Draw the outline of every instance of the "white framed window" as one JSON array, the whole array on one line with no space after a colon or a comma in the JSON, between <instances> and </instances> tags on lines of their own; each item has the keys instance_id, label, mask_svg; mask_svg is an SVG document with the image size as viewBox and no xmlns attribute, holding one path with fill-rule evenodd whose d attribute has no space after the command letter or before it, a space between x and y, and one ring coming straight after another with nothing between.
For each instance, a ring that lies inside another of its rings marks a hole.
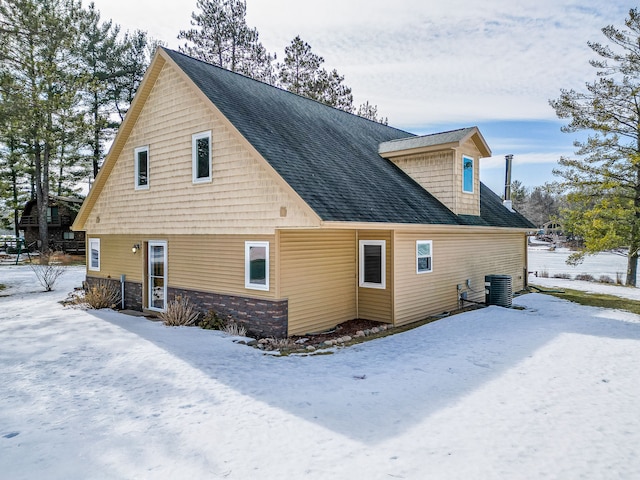
<instances>
[{"instance_id":1,"label":"white framed window","mask_svg":"<svg viewBox=\"0 0 640 480\"><path fill-rule=\"evenodd\" d=\"M432 271L433 267L432 262L432 240L417 240L416 243L416 270L417 274L427 273Z\"/></svg>"},{"instance_id":2,"label":"white framed window","mask_svg":"<svg viewBox=\"0 0 640 480\"><path fill-rule=\"evenodd\" d=\"M474 193L474 158L464 155L462 157L462 167L463 171L462 182L462 189L464 193Z\"/></svg>"},{"instance_id":3,"label":"white framed window","mask_svg":"<svg viewBox=\"0 0 640 480\"><path fill-rule=\"evenodd\" d=\"M168 264L167 241L159 240L149 240L148 245L148 309L160 312L166 311L168 277L167 273L168 269Z\"/></svg>"},{"instance_id":4,"label":"white framed window","mask_svg":"<svg viewBox=\"0 0 640 480\"><path fill-rule=\"evenodd\" d=\"M138 190L149 189L149 146L145 146L139 147L134 150L135 180L135 189Z\"/></svg>"},{"instance_id":5,"label":"white framed window","mask_svg":"<svg viewBox=\"0 0 640 480\"><path fill-rule=\"evenodd\" d=\"M248 242L245 242L245 288L268 291L269 289L269 242Z\"/></svg>"},{"instance_id":6,"label":"white framed window","mask_svg":"<svg viewBox=\"0 0 640 480\"><path fill-rule=\"evenodd\" d=\"M66 240L74 240L75 236L73 231L66 231L64 232L63 233L63 239Z\"/></svg>"},{"instance_id":7,"label":"white framed window","mask_svg":"<svg viewBox=\"0 0 640 480\"><path fill-rule=\"evenodd\" d=\"M100 271L100 238L90 238L88 242L89 244L89 255L88 262L89 262L88 266L89 270Z\"/></svg>"},{"instance_id":8,"label":"white framed window","mask_svg":"<svg viewBox=\"0 0 640 480\"><path fill-rule=\"evenodd\" d=\"M210 182L212 178L211 135L211 131L207 131L192 135L192 167L193 183L197 183Z\"/></svg>"},{"instance_id":9,"label":"white framed window","mask_svg":"<svg viewBox=\"0 0 640 480\"><path fill-rule=\"evenodd\" d=\"M359 286L361 287L385 289L386 285L386 241L382 240L359 240Z\"/></svg>"}]
</instances>

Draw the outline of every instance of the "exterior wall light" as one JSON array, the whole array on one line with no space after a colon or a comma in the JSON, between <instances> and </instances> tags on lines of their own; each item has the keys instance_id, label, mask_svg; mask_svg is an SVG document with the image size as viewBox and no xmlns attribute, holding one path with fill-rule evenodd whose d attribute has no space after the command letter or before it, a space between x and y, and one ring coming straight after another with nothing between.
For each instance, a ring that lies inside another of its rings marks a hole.
<instances>
[{"instance_id":1,"label":"exterior wall light","mask_svg":"<svg viewBox=\"0 0 640 480\"><path fill-rule=\"evenodd\" d=\"M137 252L140 248L140 244L134 244L131 249L133 254L136 254Z\"/></svg>"}]
</instances>

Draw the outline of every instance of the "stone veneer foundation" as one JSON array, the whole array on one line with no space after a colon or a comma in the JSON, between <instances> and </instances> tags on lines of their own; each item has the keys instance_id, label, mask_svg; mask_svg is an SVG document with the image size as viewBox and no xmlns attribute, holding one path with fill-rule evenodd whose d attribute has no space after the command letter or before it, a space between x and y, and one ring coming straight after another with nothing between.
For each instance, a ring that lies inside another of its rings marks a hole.
<instances>
[{"instance_id":1,"label":"stone veneer foundation","mask_svg":"<svg viewBox=\"0 0 640 480\"><path fill-rule=\"evenodd\" d=\"M196 309L204 314L210 311L214 311L220 315L225 316L229 315L240 325L244 326L249 334L261 337L270 337L283 338L288 336L288 300L272 300L221 294L169 287L167 293L169 302L178 295L189 299ZM125 281L125 309L142 311L142 283ZM88 286L99 279L93 277L87 277L86 281ZM110 278L105 280L115 283L120 289L120 280Z\"/></svg>"}]
</instances>

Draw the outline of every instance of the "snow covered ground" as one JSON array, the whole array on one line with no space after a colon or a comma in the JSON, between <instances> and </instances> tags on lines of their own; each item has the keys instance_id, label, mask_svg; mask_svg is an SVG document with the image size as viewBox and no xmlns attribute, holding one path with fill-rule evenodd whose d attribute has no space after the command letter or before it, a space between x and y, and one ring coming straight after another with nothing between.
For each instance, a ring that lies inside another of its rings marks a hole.
<instances>
[{"instance_id":1,"label":"snow covered ground","mask_svg":"<svg viewBox=\"0 0 640 480\"><path fill-rule=\"evenodd\" d=\"M629 313L580 306L537 293L516 298L523 310L492 307L447 318L404 333L337 350L332 355L275 357L235 343L221 333L193 328L171 328L155 322L110 311L85 311L63 307L58 302L83 279L83 268L69 268L54 292L42 293L28 267L0 267L0 283L9 285L0 300L0 478L15 479L302 479L640 479L640 317Z\"/></svg>"},{"instance_id":2,"label":"snow covered ground","mask_svg":"<svg viewBox=\"0 0 640 480\"><path fill-rule=\"evenodd\" d=\"M573 279L576 275L583 274L589 274L597 279L601 276L605 275L615 281L617 274L622 275L622 279L626 278L627 262L627 257L613 253L605 252L590 256L586 256L582 264L575 266L570 266L566 264L566 260L572 252L566 248L559 248L554 251L549 251L549 245L544 243L531 245L528 250L529 271L545 272L551 277L556 274L569 274Z\"/></svg>"}]
</instances>

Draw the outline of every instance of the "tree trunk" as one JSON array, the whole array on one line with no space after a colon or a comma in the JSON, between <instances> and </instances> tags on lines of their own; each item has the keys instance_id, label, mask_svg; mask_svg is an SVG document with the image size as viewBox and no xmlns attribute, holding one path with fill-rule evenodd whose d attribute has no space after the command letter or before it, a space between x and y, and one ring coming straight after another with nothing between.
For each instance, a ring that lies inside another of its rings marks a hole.
<instances>
[{"instance_id":1,"label":"tree trunk","mask_svg":"<svg viewBox=\"0 0 640 480\"><path fill-rule=\"evenodd\" d=\"M94 91L94 95L92 108L93 112L93 156L92 160L93 172L93 178L95 179L98 173L100 165L99 166L100 158L100 129L99 106L99 102L98 95L97 91Z\"/></svg>"},{"instance_id":2,"label":"tree trunk","mask_svg":"<svg viewBox=\"0 0 640 480\"><path fill-rule=\"evenodd\" d=\"M19 220L20 210L18 207L18 199L19 199L18 195L17 174L14 169L12 173L12 179L11 177L12 185L12 195L14 215L14 232L16 237L19 237Z\"/></svg>"},{"instance_id":3,"label":"tree trunk","mask_svg":"<svg viewBox=\"0 0 640 480\"><path fill-rule=\"evenodd\" d=\"M35 183L37 208L39 239L40 262L43 263L48 256L49 247L48 236L47 210L48 208L48 182L43 182L43 162L42 154L40 142L34 139L34 157L36 182Z\"/></svg>"},{"instance_id":4,"label":"tree trunk","mask_svg":"<svg viewBox=\"0 0 640 480\"><path fill-rule=\"evenodd\" d=\"M628 258L627 270L627 274L626 285L636 287L637 266L638 260L637 244L636 246L636 250L633 252L630 251Z\"/></svg>"},{"instance_id":5,"label":"tree trunk","mask_svg":"<svg viewBox=\"0 0 640 480\"><path fill-rule=\"evenodd\" d=\"M16 238L20 236L19 223L19 219L20 211L18 202L19 198L18 181L17 162L15 158L16 152L16 142L15 138L11 137L10 142L10 149L9 153L11 173L12 196L14 216L14 231Z\"/></svg>"},{"instance_id":6,"label":"tree trunk","mask_svg":"<svg viewBox=\"0 0 640 480\"><path fill-rule=\"evenodd\" d=\"M59 165L59 173L57 187L57 193L58 197L63 195L62 189L64 170L64 166L65 144L64 140L61 145Z\"/></svg>"},{"instance_id":7,"label":"tree trunk","mask_svg":"<svg viewBox=\"0 0 640 480\"><path fill-rule=\"evenodd\" d=\"M640 248L640 167L636 167L636 179L634 203L634 212L633 223L631 227L631 234L627 268L626 285L636 287L636 281L638 261L638 256Z\"/></svg>"}]
</instances>

